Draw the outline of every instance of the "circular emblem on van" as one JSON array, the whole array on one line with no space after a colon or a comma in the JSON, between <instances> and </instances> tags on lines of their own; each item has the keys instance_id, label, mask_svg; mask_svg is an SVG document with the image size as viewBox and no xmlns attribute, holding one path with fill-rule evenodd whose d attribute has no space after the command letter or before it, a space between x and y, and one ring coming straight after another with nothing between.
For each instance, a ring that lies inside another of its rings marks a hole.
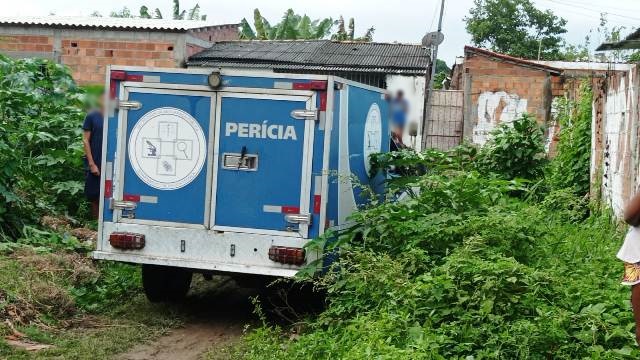
<instances>
[{"instance_id":1,"label":"circular emblem on van","mask_svg":"<svg viewBox=\"0 0 640 360\"><path fill-rule=\"evenodd\" d=\"M380 152L382 148L382 129L381 114L379 106L374 102L369 109L365 123L364 132L364 147L363 152L364 164L367 174L370 172L370 160L369 158L371 154Z\"/></svg>"},{"instance_id":2,"label":"circular emblem on van","mask_svg":"<svg viewBox=\"0 0 640 360\"><path fill-rule=\"evenodd\" d=\"M196 120L189 114L179 109L167 107L163 107L151 111L142 116L132 129L128 144L128 153L130 162L136 174L143 182L152 187L161 190L173 190L181 188L189 184L198 176L202 169L206 158L206 140L203 130Z\"/></svg>"}]
</instances>

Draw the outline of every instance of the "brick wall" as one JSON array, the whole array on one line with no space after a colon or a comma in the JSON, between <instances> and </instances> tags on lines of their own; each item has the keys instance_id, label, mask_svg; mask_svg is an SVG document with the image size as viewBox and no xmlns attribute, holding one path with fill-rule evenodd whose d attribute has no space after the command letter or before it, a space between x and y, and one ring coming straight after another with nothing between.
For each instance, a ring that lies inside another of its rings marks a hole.
<instances>
[{"instance_id":1,"label":"brick wall","mask_svg":"<svg viewBox=\"0 0 640 360\"><path fill-rule=\"evenodd\" d=\"M107 65L144 66L151 67L182 67L189 56L206 48L211 41L238 40L237 25L223 25L191 30L187 32L167 32L136 30L80 29L53 28L45 26L22 26L0 25L0 53L17 58L39 57L52 59L70 67L75 81L81 84L102 84L105 80L105 70Z\"/></svg>"},{"instance_id":2,"label":"brick wall","mask_svg":"<svg viewBox=\"0 0 640 360\"><path fill-rule=\"evenodd\" d=\"M100 83L104 82L105 77L104 73L107 65L147 66L152 67L175 67L179 65L174 58L174 44L169 42L106 41L75 39L62 39L61 62L71 69L74 79L81 84Z\"/></svg>"},{"instance_id":3,"label":"brick wall","mask_svg":"<svg viewBox=\"0 0 640 360\"><path fill-rule=\"evenodd\" d=\"M235 25L224 25L203 29L198 29L188 32L193 36L205 41L210 42L214 42L228 40L239 40L238 27Z\"/></svg>"},{"instance_id":4,"label":"brick wall","mask_svg":"<svg viewBox=\"0 0 640 360\"><path fill-rule=\"evenodd\" d=\"M552 75L547 71L484 56L468 53L462 67L463 77L471 83L463 86L470 92L470 101L471 109L467 109L471 122L471 133L472 141L479 144L484 144L490 132L501 123L511 121L526 113L536 117L539 123L544 124L548 123L550 118L552 95L557 94L562 95L562 81L560 76Z\"/></svg>"},{"instance_id":5,"label":"brick wall","mask_svg":"<svg viewBox=\"0 0 640 360\"><path fill-rule=\"evenodd\" d=\"M48 36L26 35L12 35L8 36L0 35L0 53L10 52L23 53L27 54L30 53L53 52L53 38Z\"/></svg>"}]
</instances>

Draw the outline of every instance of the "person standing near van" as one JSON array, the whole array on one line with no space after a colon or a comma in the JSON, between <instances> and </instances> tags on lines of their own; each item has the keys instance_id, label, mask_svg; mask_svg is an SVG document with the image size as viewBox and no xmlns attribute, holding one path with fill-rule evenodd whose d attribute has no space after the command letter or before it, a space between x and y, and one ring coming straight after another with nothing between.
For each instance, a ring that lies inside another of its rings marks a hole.
<instances>
[{"instance_id":1,"label":"person standing near van","mask_svg":"<svg viewBox=\"0 0 640 360\"><path fill-rule=\"evenodd\" d=\"M88 112L84 120L83 127L83 142L85 166L85 187L84 192L87 199L91 204L91 214L94 219L98 219L99 209L100 184L103 132L103 94L100 94L97 109Z\"/></svg>"},{"instance_id":2,"label":"person standing near van","mask_svg":"<svg viewBox=\"0 0 640 360\"><path fill-rule=\"evenodd\" d=\"M393 136L398 139L402 142L402 138L404 134L404 130L406 126L408 114L408 110L409 106L407 101L404 96L404 92L402 90L398 90L396 94L395 98L391 99L389 106L390 106L390 110L392 129Z\"/></svg>"}]
</instances>

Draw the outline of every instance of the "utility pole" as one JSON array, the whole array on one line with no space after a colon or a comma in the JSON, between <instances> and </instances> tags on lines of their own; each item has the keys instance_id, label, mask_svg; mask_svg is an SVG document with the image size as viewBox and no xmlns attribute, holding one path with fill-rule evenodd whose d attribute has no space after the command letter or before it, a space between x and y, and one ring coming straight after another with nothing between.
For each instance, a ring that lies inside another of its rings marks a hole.
<instances>
[{"instance_id":1,"label":"utility pole","mask_svg":"<svg viewBox=\"0 0 640 360\"><path fill-rule=\"evenodd\" d=\"M436 71L438 47L442 39L433 42L431 46L432 50L431 67L431 71L429 74L429 68L426 69L426 76L429 76L427 80L425 95L425 102L423 114L422 139L421 137L422 150L426 149L427 141L426 143L428 133L427 132L428 126L427 122L431 120L431 104L433 87ZM441 5L436 38L441 38L443 17L445 5L445 0L441 0Z\"/></svg>"},{"instance_id":2,"label":"utility pole","mask_svg":"<svg viewBox=\"0 0 640 360\"><path fill-rule=\"evenodd\" d=\"M539 47L537 60L539 61L541 59L542 43L542 37L539 41Z\"/></svg>"},{"instance_id":3,"label":"utility pole","mask_svg":"<svg viewBox=\"0 0 640 360\"><path fill-rule=\"evenodd\" d=\"M436 68L438 52L439 43L435 41L435 45L433 49L432 56L432 66L430 79L429 86L430 93L433 89L434 80L436 73ZM441 0L441 7L440 11L439 18L437 33L440 34L442 30L443 15L445 6L445 0Z\"/></svg>"}]
</instances>

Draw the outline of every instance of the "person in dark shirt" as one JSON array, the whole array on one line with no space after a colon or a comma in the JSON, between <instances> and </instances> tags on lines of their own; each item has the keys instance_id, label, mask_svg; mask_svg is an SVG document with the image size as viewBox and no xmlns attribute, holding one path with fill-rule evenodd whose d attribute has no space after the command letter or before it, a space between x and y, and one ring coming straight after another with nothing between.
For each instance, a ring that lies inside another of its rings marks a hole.
<instances>
[{"instance_id":1,"label":"person in dark shirt","mask_svg":"<svg viewBox=\"0 0 640 360\"><path fill-rule=\"evenodd\" d=\"M97 109L89 112L84 119L83 128L83 145L85 156L86 173L84 193L91 204L91 208L92 216L96 219L98 218L99 210L100 184L100 179L102 152L103 128L103 95L99 95L99 105Z\"/></svg>"}]
</instances>

